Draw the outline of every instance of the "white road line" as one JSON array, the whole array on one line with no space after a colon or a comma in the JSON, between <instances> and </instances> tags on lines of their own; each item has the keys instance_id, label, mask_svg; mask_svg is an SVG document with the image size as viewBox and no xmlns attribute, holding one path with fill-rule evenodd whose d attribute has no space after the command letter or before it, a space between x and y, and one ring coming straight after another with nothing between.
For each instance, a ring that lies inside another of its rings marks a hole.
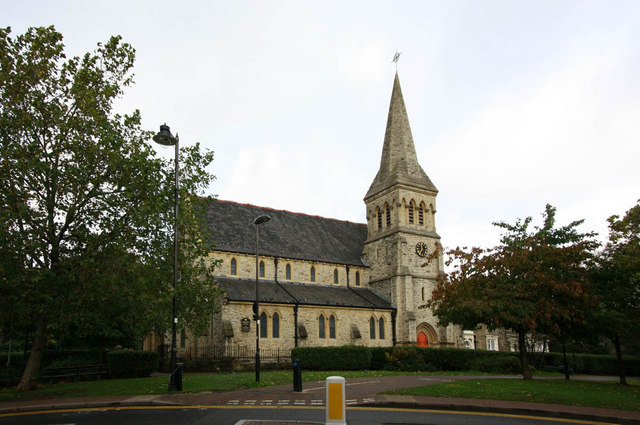
<instances>
[{"instance_id":1,"label":"white road line","mask_svg":"<svg viewBox=\"0 0 640 425\"><path fill-rule=\"evenodd\" d=\"M294 403L294 405L306 405L306 400L295 400Z\"/></svg>"},{"instance_id":2,"label":"white road line","mask_svg":"<svg viewBox=\"0 0 640 425\"><path fill-rule=\"evenodd\" d=\"M352 405L357 403L357 399L353 399L351 400L346 400L346 404L348 405Z\"/></svg>"},{"instance_id":3,"label":"white road line","mask_svg":"<svg viewBox=\"0 0 640 425\"><path fill-rule=\"evenodd\" d=\"M321 405L323 404L323 400L311 400L311 404L314 405Z\"/></svg>"},{"instance_id":4,"label":"white road line","mask_svg":"<svg viewBox=\"0 0 640 425\"><path fill-rule=\"evenodd\" d=\"M376 381L371 381L355 383L347 383L346 386L364 385L367 384L377 383L381 382L378 380L374 380Z\"/></svg>"},{"instance_id":5,"label":"white road line","mask_svg":"<svg viewBox=\"0 0 640 425\"><path fill-rule=\"evenodd\" d=\"M278 400L277 404L280 405L289 404L290 400Z\"/></svg>"}]
</instances>

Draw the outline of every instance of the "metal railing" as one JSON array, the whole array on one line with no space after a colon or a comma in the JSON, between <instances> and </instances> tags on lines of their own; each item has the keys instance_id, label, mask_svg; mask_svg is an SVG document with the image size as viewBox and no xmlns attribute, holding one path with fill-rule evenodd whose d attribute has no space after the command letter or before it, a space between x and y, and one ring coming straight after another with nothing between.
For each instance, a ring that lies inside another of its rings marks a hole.
<instances>
[{"instance_id":1,"label":"metal railing","mask_svg":"<svg viewBox=\"0 0 640 425\"><path fill-rule=\"evenodd\" d=\"M226 345L224 346L202 347L196 347L179 348L177 354L179 358L186 359L232 359L247 363L253 363L255 360L255 348L250 348L245 346L235 345ZM269 363L291 362L291 349L283 348L260 348L260 354L261 362Z\"/></svg>"}]
</instances>

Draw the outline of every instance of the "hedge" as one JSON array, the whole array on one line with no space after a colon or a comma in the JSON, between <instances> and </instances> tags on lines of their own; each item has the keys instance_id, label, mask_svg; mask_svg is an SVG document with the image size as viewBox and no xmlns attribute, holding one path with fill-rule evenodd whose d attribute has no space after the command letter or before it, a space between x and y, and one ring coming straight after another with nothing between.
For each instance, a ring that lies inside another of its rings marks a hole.
<instances>
[{"instance_id":1,"label":"hedge","mask_svg":"<svg viewBox=\"0 0 640 425\"><path fill-rule=\"evenodd\" d=\"M299 360L303 369L310 370L384 370L421 371L459 371L468 370L495 373L521 374L521 367L517 352L507 352L446 348L422 348L411 346L381 347L343 346L339 347L300 347L292 349L292 360ZM575 354L575 367L572 355L568 355L569 364L575 373L597 375L618 375L616 358L611 356L584 354ZM562 372L562 353L530 353L530 367L546 370ZM625 358L625 371L628 376L640 376L640 358Z\"/></svg>"},{"instance_id":2,"label":"hedge","mask_svg":"<svg viewBox=\"0 0 640 425\"><path fill-rule=\"evenodd\" d=\"M372 360L372 352L368 347L356 346L341 346L337 347L299 347L292 349L291 356L291 360L299 360L302 368L309 370L362 370L371 368Z\"/></svg>"},{"instance_id":3,"label":"hedge","mask_svg":"<svg viewBox=\"0 0 640 425\"><path fill-rule=\"evenodd\" d=\"M115 350L107 353L107 362L110 374L112 378L124 378L147 377L158 368L159 354L154 351Z\"/></svg>"}]
</instances>

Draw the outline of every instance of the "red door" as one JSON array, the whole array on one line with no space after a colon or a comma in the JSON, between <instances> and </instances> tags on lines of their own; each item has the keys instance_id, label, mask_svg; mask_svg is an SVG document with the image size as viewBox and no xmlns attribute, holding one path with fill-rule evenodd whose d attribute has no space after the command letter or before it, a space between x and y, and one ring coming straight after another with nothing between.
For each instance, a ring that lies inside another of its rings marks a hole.
<instances>
[{"instance_id":1,"label":"red door","mask_svg":"<svg viewBox=\"0 0 640 425\"><path fill-rule=\"evenodd\" d=\"M420 347L428 347L429 345L427 335L423 332L419 332L417 336L417 346Z\"/></svg>"}]
</instances>

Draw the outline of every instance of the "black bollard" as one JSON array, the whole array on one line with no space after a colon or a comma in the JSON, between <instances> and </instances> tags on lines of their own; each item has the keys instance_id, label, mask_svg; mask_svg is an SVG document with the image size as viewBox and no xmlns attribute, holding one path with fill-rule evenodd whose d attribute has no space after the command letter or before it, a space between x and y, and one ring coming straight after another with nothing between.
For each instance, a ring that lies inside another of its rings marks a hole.
<instances>
[{"instance_id":1,"label":"black bollard","mask_svg":"<svg viewBox=\"0 0 640 425\"><path fill-rule=\"evenodd\" d=\"M178 363L176 367L175 374L176 391L182 391L183 387L182 383L183 371L184 364L182 363Z\"/></svg>"},{"instance_id":2,"label":"black bollard","mask_svg":"<svg viewBox=\"0 0 640 425\"><path fill-rule=\"evenodd\" d=\"M301 362L297 359L293 361L293 390L296 392L302 392L302 376L300 363Z\"/></svg>"}]
</instances>

